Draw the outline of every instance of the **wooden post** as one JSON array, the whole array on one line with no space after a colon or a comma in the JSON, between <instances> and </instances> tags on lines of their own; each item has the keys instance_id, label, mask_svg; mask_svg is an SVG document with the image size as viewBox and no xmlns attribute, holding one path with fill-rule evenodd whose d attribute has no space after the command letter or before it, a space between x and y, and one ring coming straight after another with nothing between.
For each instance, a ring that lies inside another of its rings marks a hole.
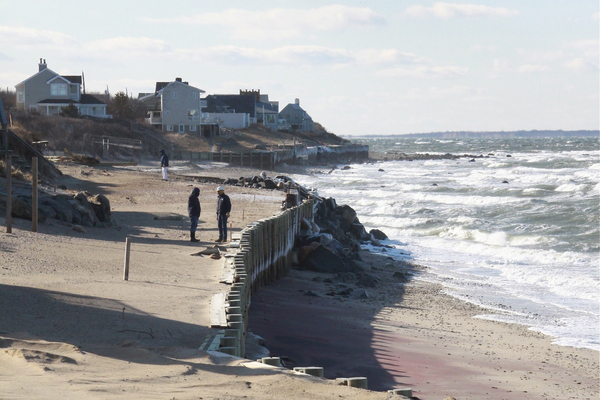
<instances>
[{"instance_id":1,"label":"wooden post","mask_svg":"<svg viewBox=\"0 0 600 400\"><path fill-rule=\"evenodd\" d=\"M130 254L130 247L131 243L129 237L126 237L126 245L124 263L124 267L123 280L128 281L129 272Z\"/></svg>"},{"instance_id":2,"label":"wooden post","mask_svg":"<svg viewBox=\"0 0 600 400\"><path fill-rule=\"evenodd\" d=\"M12 233L12 170L12 154L7 153L5 157L6 163L6 173L7 185L6 208L6 233Z\"/></svg>"},{"instance_id":3,"label":"wooden post","mask_svg":"<svg viewBox=\"0 0 600 400\"><path fill-rule=\"evenodd\" d=\"M32 232L38 232L38 157L32 157L32 218Z\"/></svg>"}]
</instances>

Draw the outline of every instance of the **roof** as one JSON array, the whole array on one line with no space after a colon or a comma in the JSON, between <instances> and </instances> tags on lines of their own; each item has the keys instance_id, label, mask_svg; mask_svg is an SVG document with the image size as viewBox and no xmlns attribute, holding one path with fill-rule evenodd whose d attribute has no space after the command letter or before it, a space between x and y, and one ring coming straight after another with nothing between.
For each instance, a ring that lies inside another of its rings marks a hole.
<instances>
[{"instance_id":1,"label":"roof","mask_svg":"<svg viewBox=\"0 0 600 400\"><path fill-rule=\"evenodd\" d=\"M77 104L77 102L71 99L46 99L38 102L37 104Z\"/></svg>"},{"instance_id":2,"label":"roof","mask_svg":"<svg viewBox=\"0 0 600 400\"><path fill-rule=\"evenodd\" d=\"M156 92L158 92L169 84L171 82L156 82L155 91Z\"/></svg>"},{"instance_id":3,"label":"roof","mask_svg":"<svg viewBox=\"0 0 600 400\"><path fill-rule=\"evenodd\" d=\"M90 104L105 105L106 103L89 94L82 94L80 101L76 101L71 99L47 99L39 101L37 104Z\"/></svg>"},{"instance_id":4,"label":"roof","mask_svg":"<svg viewBox=\"0 0 600 400\"><path fill-rule=\"evenodd\" d=\"M231 112L232 109L237 113L245 113L250 114L251 117L255 117L256 97L252 95L226 95L216 94L207 96L207 106L205 110L207 112L216 113Z\"/></svg>"},{"instance_id":5,"label":"roof","mask_svg":"<svg viewBox=\"0 0 600 400\"><path fill-rule=\"evenodd\" d=\"M86 94L82 94L79 103L84 104L103 104L101 105L107 104L94 96L92 95Z\"/></svg>"},{"instance_id":6,"label":"roof","mask_svg":"<svg viewBox=\"0 0 600 400\"><path fill-rule=\"evenodd\" d=\"M47 71L52 73L56 75L58 75L57 73L48 68L42 69L44 70L39 71L33 75L19 83L15 85L15 87L19 86L24 83L35 77L40 74L43 73L47 72Z\"/></svg>"},{"instance_id":7,"label":"roof","mask_svg":"<svg viewBox=\"0 0 600 400\"><path fill-rule=\"evenodd\" d=\"M68 80L72 83L82 84L82 77L79 75L60 75L64 78Z\"/></svg>"}]
</instances>

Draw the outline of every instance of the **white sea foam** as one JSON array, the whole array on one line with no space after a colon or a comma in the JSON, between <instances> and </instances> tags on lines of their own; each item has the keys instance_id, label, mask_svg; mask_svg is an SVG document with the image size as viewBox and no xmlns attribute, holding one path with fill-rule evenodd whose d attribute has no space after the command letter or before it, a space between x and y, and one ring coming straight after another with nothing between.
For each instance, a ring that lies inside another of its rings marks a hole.
<instances>
[{"instance_id":1,"label":"white sea foam","mask_svg":"<svg viewBox=\"0 0 600 400\"><path fill-rule=\"evenodd\" d=\"M466 160L390 161L377 164L354 165L348 170L338 169L327 175L297 177L296 181L318 188L321 195L335 197L338 204L350 204L357 212L360 220L367 229L378 228L386 232L394 248L385 254L395 257L411 257L415 262L431 267L419 278L442 283L454 296L477 303L492 310L489 318L524 324L555 337L558 344L582 347L598 348L597 328L600 324L598 223L600 219L599 138L573 140L567 148L565 140L517 139L513 141L483 140L393 140L377 139L377 146L398 149L407 153L495 154L489 158Z\"/></svg>"}]
</instances>

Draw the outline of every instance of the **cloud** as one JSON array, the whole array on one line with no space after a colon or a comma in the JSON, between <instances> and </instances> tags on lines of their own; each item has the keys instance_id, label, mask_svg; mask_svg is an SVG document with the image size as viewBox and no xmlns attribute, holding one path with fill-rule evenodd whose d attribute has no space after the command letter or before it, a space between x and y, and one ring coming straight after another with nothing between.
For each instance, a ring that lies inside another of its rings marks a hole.
<instances>
[{"instance_id":1,"label":"cloud","mask_svg":"<svg viewBox=\"0 0 600 400\"><path fill-rule=\"evenodd\" d=\"M493 7L475 4L448 3L442 2L438 2L433 5L434 6L428 7L421 5L413 5L405 9L404 14L410 16L433 16L437 18L446 19L461 17L511 17L519 14L518 10L513 10L502 7Z\"/></svg>"},{"instance_id":2,"label":"cloud","mask_svg":"<svg viewBox=\"0 0 600 400\"><path fill-rule=\"evenodd\" d=\"M600 12L595 12L597 13L592 14L591 18L596 21L600 20Z\"/></svg>"},{"instance_id":3,"label":"cloud","mask_svg":"<svg viewBox=\"0 0 600 400\"><path fill-rule=\"evenodd\" d=\"M171 47L162 40L143 37L113 37L94 41L87 43L84 47L91 53L96 52L113 54L111 53L142 54L155 55L158 53L163 53L172 51Z\"/></svg>"},{"instance_id":4,"label":"cloud","mask_svg":"<svg viewBox=\"0 0 600 400\"><path fill-rule=\"evenodd\" d=\"M597 39L593 39L589 40L582 40L570 42L565 44L564 47L568 49L572 49L580 53L582 56L597 59L599 56L600 50L600 41Z\"/></svg>"},{"instance_id":5,"label":"cloud","mask_svg":"<svg viewBox=\"0 0 600 400\"><path fill-rule=\"evenodd\" d=\"M340 31L360 27L375 27L385 24L385 18L369 8L352 7L340 4L335 4L309 9L277 8L257 11L238 9L230 9L216 13L201 13L186 17L170 18L142 18L145 22L156 23L184 23L196 25L220 26L226 29L232 37L237 39L260 40L268 39L272 41L303 37L324 32Z\"/></svg>"},{"instance_id":6,"label":"cloud","mask_svg":"<svg viewBox=\"0 0 600 400\"><path fill-rule=\"evenodd\" d=\"M411 53L401 52L395 49L365 49L363 50L359 50L354 53L355 59L362 64L423 64L428 62L427 58Z\"/></svg>"},{"instance_id":7,"label":"cloud","mask_svg":"<svg viewBox=\"0 0 600 400\"><path fill-rule=\"evenodd\" d=\"M575 58L564 63L565 67L573 71L578 72L598 72L599 68L598 64L595 64L582 58Z\"/></svg>"},{"instance_id":8,"label":"cloud","mask_svg":"<svg viewBox=\"0 0 600 400\"><path fill-rule=\"evenodd\" d=\"M546 71L550 69L549 67L545 65L535 64L526 64L517 68L518 73L530 73L541 72Z\"/></svg>"},{"instance_id":9,"label":"cloud","mask_svg":"<svg viewBox=\"0 0 600 400\"><path fill-rule=\"evenodd\" d=\"M80 44L76 39L71 36L55 31L42 30L33 28L0 26L0 36L3 40L3 42L15 47L23 46L30 47L37 47L54 46L58 47L67 46L76 46Z\"/></svg>"},{"instance_id":10,"label":"cloud","mask_svg":"<svg viewBox=\"0 0 600 400\"><path fill-rule=\"evenodd\" d=\"M413 78L420 79L443 78L457 78L466 75L469 70L468 68L455 66L441 66L435 67L421 66L414 68L396 68L381 70L376 73L376 76L380 77L399 78Z\"/></svg>"}]
</instances>

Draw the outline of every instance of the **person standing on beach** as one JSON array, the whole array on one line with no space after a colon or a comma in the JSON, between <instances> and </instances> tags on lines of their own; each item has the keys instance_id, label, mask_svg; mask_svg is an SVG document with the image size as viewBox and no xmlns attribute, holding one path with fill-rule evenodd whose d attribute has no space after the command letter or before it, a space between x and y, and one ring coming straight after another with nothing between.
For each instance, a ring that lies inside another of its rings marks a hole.
<instances>
[{"instance_id":1,"label":"person standing on beach","mask_svg":"<svg viewBox=\"0 0 600 400\"><path fill-rule=\"evenodd\" d=\"M190 219L190 242L196 242L200 241L195 236L201 210L199 199L200 190L196 187L194 187L189 197L188 202L188 212Z\"/></svg>"},{"instance_id":2,"label":"person standing on beach","mask_svg":"<svg viewBox=\"0 0 600 400\"><path fill-rule=\"evenodd\" d=\"M169 159L165 151L166 150L160 150L161 157L160 160L162 172L162 178L164 181L168 181L168 175Z\"/></svg>"},{"instance_id":3,"label":"person standing on beach","mask_svg":"<svg viewBox=\"0 0 600 400\"><path fill-rule=\"evenodd\" d=\"M221 185L217 189L218 198L217 201L217 210L216 208L217 215L219 234L219 238L214 242L227 242L227 221L230 214L231 208L231 202L229 196L224 193L224 189Z\"/></svg>"}]
</instances>

